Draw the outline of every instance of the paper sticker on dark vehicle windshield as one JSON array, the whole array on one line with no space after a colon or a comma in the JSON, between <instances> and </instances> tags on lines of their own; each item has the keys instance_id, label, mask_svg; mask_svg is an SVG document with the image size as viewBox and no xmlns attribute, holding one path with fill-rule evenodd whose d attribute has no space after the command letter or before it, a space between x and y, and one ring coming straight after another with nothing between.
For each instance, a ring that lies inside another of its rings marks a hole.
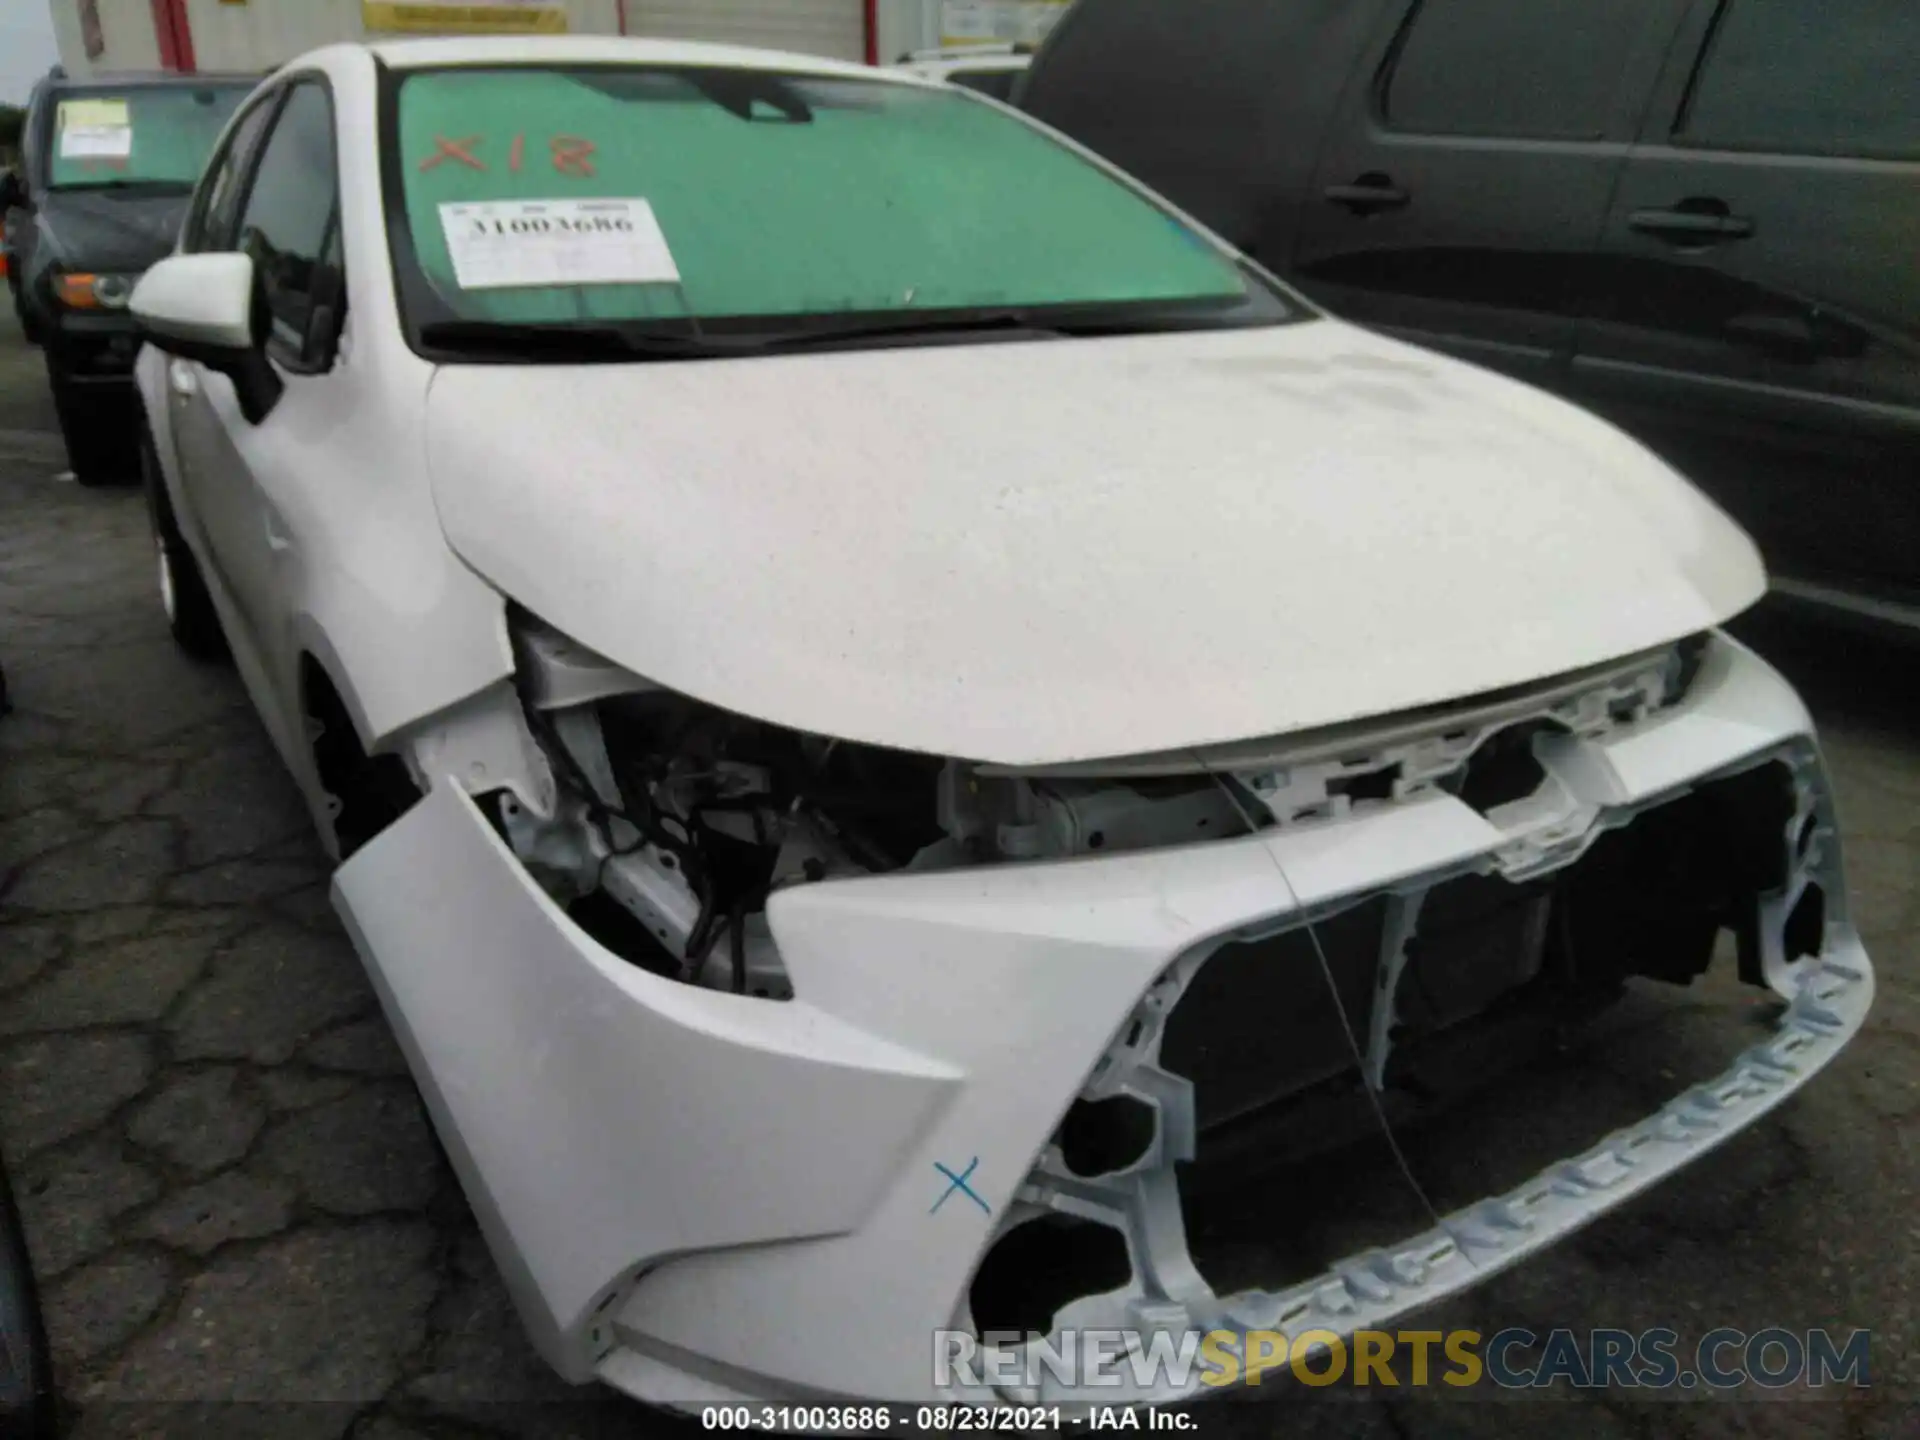
<instances>
[{"instance_id":1,"label":"paper sticker on dark vehicle windshield","mask_svg":"<svg viewBox=\"0 0 1920 1440\"><path fill-rule=\"evenodd\" d=\"M133 135L128 102L123 99L80 99L62 101L58 109L59 157L68 160L126 160L132 153Z\"/></svg>"}]
</instances>

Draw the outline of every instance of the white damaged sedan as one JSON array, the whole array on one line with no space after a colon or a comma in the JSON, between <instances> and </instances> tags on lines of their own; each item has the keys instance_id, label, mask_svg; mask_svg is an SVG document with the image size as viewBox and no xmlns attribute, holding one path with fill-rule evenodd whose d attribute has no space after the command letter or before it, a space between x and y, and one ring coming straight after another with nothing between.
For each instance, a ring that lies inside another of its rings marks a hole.
<instances>
[{"instance_id":1,"label":"white damaged sedan","mask_svg":"<svg viewBox=\"0 0 1920 1440\"><path fill-rule=\"evenodd\" d=\"M175 254L139 284L146 465L165 604L183 647L231 655L340 866L333 892L535 1345L561 1374L654 1401L1070 1399L1073 1335L1377 1328L1525 1258L1714 1148L1796 1090L1851 1039L1871 1004L1873 972L1848 915L1831 793L1807 711L1776 672L1717 628L1763 594L1755 547L1691 487L1618 431L1524 386L1328 319L1170 206L1055 134L955 86L801 57L663 43L515 38L327 48L274 75L230 124ZM1327 1095L1361 1097L1384 1122L1428 1054L1490 1055L1517 1020L1596 1010L1635 976L1678 987L1721 962L1780 1003L1775 1031L1721 1074L1534 1178L1306 1274L1214 1267L1185 1215L1180 1175L1246 1154L1249 1136ZM1098 1400L1178 1401L1200 1381L1125 1369Z\"/></svg>"}]
</instances>

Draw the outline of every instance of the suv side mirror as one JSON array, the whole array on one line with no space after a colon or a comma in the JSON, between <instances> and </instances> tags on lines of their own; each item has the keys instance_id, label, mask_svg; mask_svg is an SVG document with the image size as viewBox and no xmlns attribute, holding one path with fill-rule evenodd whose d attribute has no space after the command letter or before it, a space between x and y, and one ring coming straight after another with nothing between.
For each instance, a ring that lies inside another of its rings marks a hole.
<instances>
[{"instance_id":1,"label":"suv side mirror","mask_svg":"<svg viewBox=\"0 0 1920 1440\"><path fill-rule=\"evenodd\" d=\"M11 169L0 173L0 212L26 206L28 199L25 187L18 174Z\"/></svg>"},{"instance_id":2,"label":"suv side mirror","mask_svg":"<svg viewBox=\"0 0 1920 1440\"><path fill-rule=\"evenodd\" d=\"M253 424L263 421L280 398L284 385L268 359L258 323L257 282L254 261L244 253L233 252L168 256L151 267L139 281L128 304L146 339L163 352L200 363L232 380L243 415Z\"/></svg>"}]
</instances>

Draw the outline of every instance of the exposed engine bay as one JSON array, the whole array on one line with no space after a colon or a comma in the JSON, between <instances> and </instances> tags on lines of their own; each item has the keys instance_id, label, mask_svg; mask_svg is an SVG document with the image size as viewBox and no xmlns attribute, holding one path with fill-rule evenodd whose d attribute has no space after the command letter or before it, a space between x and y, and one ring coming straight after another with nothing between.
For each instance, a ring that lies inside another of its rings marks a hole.
<instances>
[{"instance_id":1,"label":"exposed engine bay","mask_svg":"<svg viewBox=\"0 0 1920 1440\"><path fill-rule=\"evenodd\" d=\"M1563 864L1588 828L1551 768L1555 753L1676 704L1687 688L1699 641L1556 682L1344 732L1031 772L841 742L730 714L643 681L525 616L516 630L526 722L560 782L553 815L542 818L505 790L493 796L494 823L550 894L609 949L651 972L700 986L780 1001L793 995L765 916L769 897L787 887L847 878L1163 849L1330 821L1437 789L1457 795L1513 835L1473 942L1418 972L1427 1031L1463 1022L1538 975L1548 956L1549 886L1526 880ZM1323 1023L1295 1049L1337 1067L1345 1044ZM1337 978L1364 1000L1373 979L1370 965ZM1303 1064L1283 1090L1324 1078L1324 1065Z\"/></svg>"},{"instance_id":2,"label":"exposed engine bay","mask_svg":"<svg viewBox=\"0 0 1920 1440\"><path fill-rule=\"evenodd\" d=\"M493 797L495 821L521 858L590 933L637 965L690 983L775 1000L792 996L764 916L768 897L784 887L859 876L1072 857L1200 842L1250 831L1253 809L1197 764L1188 773L1105 779L1001 773L953 760L839 742L736 716L640 681L544 628L526 624L519 633L528 724L562 785L554 817L540 818L507 791Z\"/></svg>"}]
</instances>

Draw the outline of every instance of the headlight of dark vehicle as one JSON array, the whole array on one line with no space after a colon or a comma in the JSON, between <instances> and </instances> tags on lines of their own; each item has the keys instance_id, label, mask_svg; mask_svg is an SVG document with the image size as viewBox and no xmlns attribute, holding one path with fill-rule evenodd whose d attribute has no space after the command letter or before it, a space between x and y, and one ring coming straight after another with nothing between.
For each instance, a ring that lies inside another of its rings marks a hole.
<instances>
[{"instance_id":1,"label":"headlight of dark vehicle","mask_svg":"<svg viewBox=\"0 0 1920 1440\"><path fill-rule=\"evenodd\" d=\"M78 310L99 310L120 311L126 308L138 275L114 273L72 272L55 274L52 278L52 287L55 298L66 308Z\"/></svg>"}]
</instances>

